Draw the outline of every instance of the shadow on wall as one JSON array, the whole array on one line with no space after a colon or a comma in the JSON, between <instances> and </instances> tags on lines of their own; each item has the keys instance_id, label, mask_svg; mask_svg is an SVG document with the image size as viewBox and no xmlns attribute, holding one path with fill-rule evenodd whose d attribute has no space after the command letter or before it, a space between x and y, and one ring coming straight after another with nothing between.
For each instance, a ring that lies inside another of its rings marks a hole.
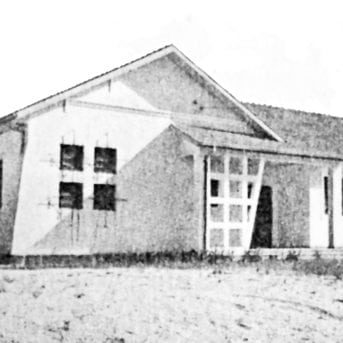
<instances>
[{"instance_id":1,"label":"shadow on wall","mask_svg":"<svg viewBox=\"0 0 343 343\"><path fill-rule=\"evenodd\" d=\"M117 216L116 212L93 210L93 198L89 197L84 202L84 208L80 210L72 209L63 209L63 213L68 212L68 214L63 216L57 225L52 228L42 239L35 243L32 249L34 253L61 254L85 254L94 253L100 251L106 252L110 251L114 238L114 234L117 220Z\"/></svg>"},{"instance_id":2,"label":"shadow on wall","mask_svg":"<svg viewBox=\"0 0 343 343\"><path fill-rule=\"evenodd\" d=\"M181 134L174 129L170 127L151 142L130 161L123 166L116 177L108 180L109 184L116 180L116 211L93 210L93 197L85 199L82 210L72 210L66 209L68 214L62 217L58 224L30 249L29 253L40 254L86 254L133 251L190 250L198 247L198 235L195 222L194 195L194 165L193 156L187 155Z\"/></svg>"}]
</instances>

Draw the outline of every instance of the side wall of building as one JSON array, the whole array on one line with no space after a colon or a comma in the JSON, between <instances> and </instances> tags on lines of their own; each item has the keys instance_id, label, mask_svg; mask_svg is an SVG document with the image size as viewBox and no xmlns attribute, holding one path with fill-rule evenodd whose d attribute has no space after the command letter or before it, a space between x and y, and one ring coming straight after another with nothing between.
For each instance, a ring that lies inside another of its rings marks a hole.
<instances>
[{"instance_id":1,"label":"side wall of building","mask_svg":"<svg viewBox=\"0 0 343 343\"><path fill-rule=\"evenodd\" d=\"M198 188L203 186L196 183L193 150L176 129L170 128L152 142L121 170L118 180L118 194L122 200L118 204L118 225L115 234L115 251L158 251L199 249L198 224L198 215L202 209L197 207L196 197Z\"/></svg>"},{"instance_id":2,"label":"side wall of building","mask_svg":"<svg viewBox=\"0 0 343 343\"><path fill-rule=\"evenodd\" d=\"M118 174L95 173L94 168L94 153L95 147L107 147L117 149L117 172L120 173L121 169L127 164L146 146L170 125L170 120L165 118L85 108L67 105L66 109L58 108L36 117L29 119L28 126L27 143L22 172L12 251L13 254L83 254L97 252L113 252L114 232L111 228L116 227L118 212L97 210L93 210L93 188L95 184L117 184ZM83 209L79 210L59 207L59 182L77 182L82 183L83 191ZM83 146L84 152L83 171L60 170L60 152L62 143L79 145Z\"/></svg>"},{"instance_id":3,"label":"side wall of building","mask_svg":"<svg viewBox=\"0 0 343 343\"><path fill-rule=\"evenodd\" d=\"M298 164L279 164L267 162L265 168L263 180L263 185L267 185L272 187L273 214L273 222L272 241L273 247L309 247L310 243L309 200L309 193L311 169L309 166Z\"/></svg>"},{"instance_id":4,"label":"side wall of building","mask_svg":"<svg viewBox=\"0 0 343 343\"><path fill-rule=\"evenodd\" d=\"M0 135L0 159L2 164L1 187L0 229L0 255L10 253L12 243L14 222L16 213L20 180L24 144L22 132L10 130L5 132Z\"/></svg>"}]
</instances>

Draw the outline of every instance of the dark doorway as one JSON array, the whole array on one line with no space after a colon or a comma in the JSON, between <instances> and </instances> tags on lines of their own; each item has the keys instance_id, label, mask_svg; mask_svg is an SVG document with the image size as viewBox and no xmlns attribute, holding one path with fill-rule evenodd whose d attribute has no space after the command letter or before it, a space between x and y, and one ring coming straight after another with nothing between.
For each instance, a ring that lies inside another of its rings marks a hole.
<instances>
[{"instance_id":1,"label":"dark doorway","mask_svg":"<svg viewBox=\"0 0 343 343\"><path fill-rule=\"evenodd\" d=\"M251 248L272 248L272 188L269 186L262 186L261 188L256 215L253 235L252 239Z\"/></svg>"}]
</instances>

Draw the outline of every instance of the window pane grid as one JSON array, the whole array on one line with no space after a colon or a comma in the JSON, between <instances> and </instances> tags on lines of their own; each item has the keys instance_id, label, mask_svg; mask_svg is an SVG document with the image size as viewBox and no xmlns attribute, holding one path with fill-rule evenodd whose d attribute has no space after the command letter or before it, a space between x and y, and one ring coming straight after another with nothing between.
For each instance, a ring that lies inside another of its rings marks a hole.
<instances>
[{"instance_id":1,"label":"window pane grid","mask_svg":"<svg viewBox=\"0 0 343 343\"><path fill-rule=\"evenodd\" d=\"M82 171L83 169L83 161L84 157L83 146L74 145L62 144L61 143L60 150L60 169L63 170L71 170Z\"/></svg>"},{"instance_id":2,"label":"window pane grid","mask_svg":"<svg viewBox=\"0 0 343 343\"><path fill-rule=\"evenodd\" d=\"M114 185L102 184L95 184L94 187L94 198L93 207L95 210L99 210L114 211L115 209L115 187Z\"/></svg>"},{"instance_id":3,"label":"window pane grid","mask_svg":"<svg viewBox=\"0 0 343 343\"><path fill-rule=\"evenodd\" d=\"M94 153L94 172L100 172L116 174L117 153L116 150L117 149L96 147Z\"/></svg>"},{"instance_id":4,"label":"window pane grid","mask_svg":"<svg viewBox=\"0 0 343 343\"><path fill-rule=\"evenodd\" d=\"M248 158L247 165L247 171L248 175L256 175L258 174L259 166L259 159L256 159Z\"/></svg>"},{"instance_id":5,"label":"window pane grid","mask_svg":"<svg viewBox=\"0 0 343 343\"><path fill-rule=\"evenodd\" d=\"M210 191L211 197L223 197L224 195L223 188L223 184L224 184L223 180L219 179L217 179L211 178L210 183Z\"/></svg>"},{"instance_id":6,"label":"window pane grid","mask_svg":"<svg viewBox=\"0 0 343 343\"><path fill-rule=\"evenodd\" d=\"M210 169L211 173L218 173L220 174L224 173L224 164L223 157L212 156L210 160Z\"/></svg>"},{"instance_id":7,"label":"window pane grid","mask_svg":"<svg viewBox=\"0 0 343 343\"><path fill-rule=\"evenodd\" d=\"M224 230L220 228L213 228L209 231L210 235L210 248L215 249L220 249L224 248Z\"/></svg>"},{"instance_id":8,"label":"window pane grid","mask_svg":"<svg viewBox=\"0 0 343 343\"><path fill-rule=\"evenodd\" d=\"M61 208L82 209L83 207L83 186L81 183L69 182L60 182L59 189L59 207Z\"/></svg>"},{"instance_id":9,"label":"window pane grid","mask_svg":"<svg viewBox=\"0 0 343 343\"><path fill-rule=\"evenodd\" d=\"M252 210L255 211L256 201L255 197L256 187L259 177L260 160L256 158L249 158L243 155L229 156L229 154L224 154L221 160L224 162L224 170L223 174L209 170L208 173L208 184L210 188L211 180L217 180L223 183L224 187L222 196L218 197L219 190L208 194L208 205L209 211L213 204L220 205L224 205L221 215L222 221L218 222L212 220L209 214L208 216L207 226L209 230L218 228L218 224L223 225L224 245L225 250L232 248L242 247L243 241L246 240L247 228L251 226ZM218 183L214 186L218 189ZM208 247L210 247L209 240Z\"/></svg>"},{"instance_id":10,"label":"window pane grid","mask_svg":"<svg viewBox=\"0 0 343 343\"><path fill-rule=\"evenodd\" d=\"M229 232L229 246L232 247L240 247L242 244L242 229L230 229Z\"/></svg>"}]
</instances>

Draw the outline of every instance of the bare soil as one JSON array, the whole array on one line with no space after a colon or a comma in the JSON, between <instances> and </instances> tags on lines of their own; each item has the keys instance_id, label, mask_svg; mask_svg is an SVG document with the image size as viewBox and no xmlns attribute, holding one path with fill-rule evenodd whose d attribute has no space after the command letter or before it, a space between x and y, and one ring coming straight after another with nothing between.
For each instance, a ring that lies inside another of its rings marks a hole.
<instances>
[{"instance_id":1,"label":"bare soil","mask_svg":"<svg viewBox=\"0 0 343 343\"><path fill-rule=\"evenodd\" d=\"M0 270L0 342L45 342L105 342L109 343L146 342L277 342L343 342L343 281L328 276L302 275L291 270L261 269L254 266L243 267L237 265L227 268L174 269L147 267L100 269L80 269L12 270Z\"/></svg>"}]
</instances>

